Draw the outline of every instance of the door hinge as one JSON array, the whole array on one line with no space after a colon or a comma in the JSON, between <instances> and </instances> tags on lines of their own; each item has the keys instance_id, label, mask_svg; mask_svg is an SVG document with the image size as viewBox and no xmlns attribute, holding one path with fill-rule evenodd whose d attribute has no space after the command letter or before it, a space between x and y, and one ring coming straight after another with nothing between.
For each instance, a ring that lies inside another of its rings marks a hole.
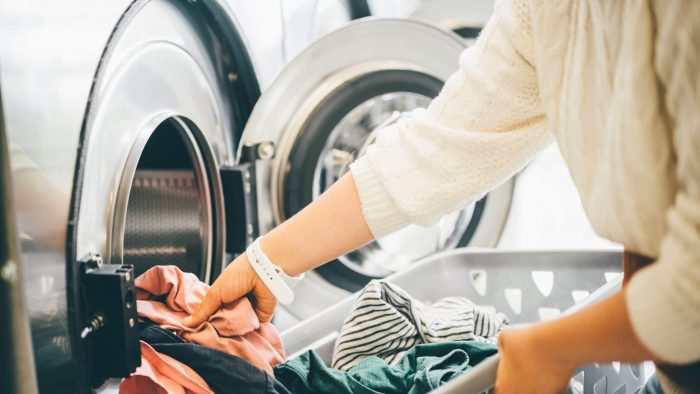
<instances>
[{"instance_id":1,"label":"door hinge","mask_svg":"<svg viewBox=\"0 0 700 394\"><path fill-rule=\"evenodd\" d=\"M78 262L81 269L81 287L87 315L79 335L87 348L88 361L93 385L98 385L107 378L128 377L141 363L138 318L135 295L134 270L132 265L116 264L104 264L100 255L90 254Z\"/></svg>"}]
</instances>

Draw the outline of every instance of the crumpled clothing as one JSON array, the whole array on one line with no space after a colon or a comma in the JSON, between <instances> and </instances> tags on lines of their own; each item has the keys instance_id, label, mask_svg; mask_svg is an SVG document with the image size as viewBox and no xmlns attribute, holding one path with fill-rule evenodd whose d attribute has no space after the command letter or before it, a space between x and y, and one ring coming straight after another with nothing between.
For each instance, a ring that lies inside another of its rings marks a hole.
<instances>
[{"instance_id":1,"label":"crumpled clothing","mask_svg":"<svg viewBox=\"0 0 700 394\"><path fill-rule=\"evenodd\" d=\"M273 374L272 367L284 361L284 349L279 334L274 326L269 323L260 323L249 300L245 297L224 306L206 321L195 328L189 328L182 323L184 318L191 315L202 301L209 286L201 281L193 274L182 272L177 266L156 266L147 271L135 280L138 313L141 318L152 322L186 341L240 357L269 374ZM141 341L142 365L128 378L120 384L120 393L135 393L152 392L194 394L213 392L206 382L191 368L169 356L156 352L151 346Z\"/></svg>"},{"instance_id":2,"label":"crumpled clothing","mask_svg":"<svg viewBox=\"0 0 700 394\"><path fill-rule=\"evenodd\" d=\"M172 333L154 324L148 323L141 325L140 338L161 355L168 356L185 364L197 373L208 384L212 391L218 394L290 394L284 386L267 373L239 357L212 349L196 344L186 342Z\"/></svg>"},{"instance_id":3,"label":"crumpled clothing","mask_svg":"<svg viewBox=\"0 0 700 394\"><path fill-rule=\"evenodd\" d=\"M214 393L203 379L191 368L169 356L157 352L149 345L141 340L140 344L141 354L141 364L131 376L121 382L119 389L120 394L136 394L145 393L168 394L210 394Z\"/></svg>"},{"instance_id":4,"label":"crumpled clothing","mask_svg":"<svg viewBox=\"0 0 700 394\"><path fill-rule=\"evenodd\" d=\"M328 368L318 354L311 350L274 368L276 378L291 392L297 394L325 393L344 394L418 394L427 393L458 376L487 358L497 353L497 347L493 344L471 341L449 342L421 344L409 350L397 365L391 366L384 360L374 356L366 358L347 372Z\"/></svg>"},{"instance_id":5,"label":"crumpled clothing","mask_svg":"<svg viewBox=\"0 0 700 394\"><path fill-rule=\"evenodd\" d=\"M389 282L373 280L361 292L353 309L345 319L333 352L332 367L346 372L369 356L376 356L383 359L391 365L396 365L408 350L418 344L451 341L474 341L495 344L501 328L509 322L505 315L477 305L463 297L448 297L431 304L425 304L412 297L398 286Z\"/></svg>"},{"instance_id":6,"label":"crumpled clothing","mask_svg":"<svg viewBox=\"0 0 700 394\"><path fill-rule=\"evenodd\" d=\"M209 286L201 281L193 274L183 272L175 266L158 266L150 269L135 280L138 315L172 331L186 341L235 355L272 374L272 366L284 362L285 357L283 345L277 329L271 323L260 323L248 298L244 297L221 308L205 322L195 328L186 327L182 322L184 318L191 315L202 301Z\"/></svg>"}]
</instances>

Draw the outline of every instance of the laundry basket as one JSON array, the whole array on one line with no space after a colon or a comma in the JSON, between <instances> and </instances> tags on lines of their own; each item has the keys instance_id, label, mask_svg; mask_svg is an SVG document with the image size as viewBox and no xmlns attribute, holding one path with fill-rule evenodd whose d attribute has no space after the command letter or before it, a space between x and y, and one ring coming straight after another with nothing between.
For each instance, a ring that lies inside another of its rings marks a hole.
<instances>
[{"instance_id":1,"label":"laundry basket","mask_svg":"<svg viewBox=\"0 0 700 394\"><path fill-rule=\"evenodd\" d=\"M413 265L408 269L390 276L387 280L398 285L418 299L429 302L448 296L463 296L480 305L490 307L507 315L512 323L526 323L549 319L577 310L612 295L620 287L622 256L619 251L547 251L508 252L485 250L459 249L431 257ZM355 303L356 296L351 296L315 317L302 322L281 334L288 353L292 357L308 349L315 349L329 366L333 349L344 319ZM604 394L633 394L638 392L644 381L642 365L621 365L616 363L604 365L588 365L578 369L572 378L570 392ZM495 381L498 358L496 354L438 389L434 393L489 393Z\"/></svg>"}]
</instances>

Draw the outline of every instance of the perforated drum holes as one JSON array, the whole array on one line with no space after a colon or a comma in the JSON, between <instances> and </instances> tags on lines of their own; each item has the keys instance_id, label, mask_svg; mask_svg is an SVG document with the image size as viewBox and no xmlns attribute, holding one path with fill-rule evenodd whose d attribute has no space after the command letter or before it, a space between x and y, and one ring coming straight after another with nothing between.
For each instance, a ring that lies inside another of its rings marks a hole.
<instances>
[{"instance_id":1,"label":"perforated drum holes","mask_svg":"<svg viewBox=\"0 0 700 394\"><path fill-rule=\"evenodd\" d=\"M159 124L148 138L141 151L133 150L131 160L138 161L131 179L127 178L121 187L128 188L128 194L119 195L128 198L122 226L118 226L120 217L115 218L117 224L115 228L116 245L124 245L114 251L118 258L122 258L124 264L133 264L136 277L155 265L175 265L185 272L192 272L205 281L211 262L213 225L211 199L206 170L200 151L189 127L177 118L169 118Z\"/></svg>"}]
</instances>

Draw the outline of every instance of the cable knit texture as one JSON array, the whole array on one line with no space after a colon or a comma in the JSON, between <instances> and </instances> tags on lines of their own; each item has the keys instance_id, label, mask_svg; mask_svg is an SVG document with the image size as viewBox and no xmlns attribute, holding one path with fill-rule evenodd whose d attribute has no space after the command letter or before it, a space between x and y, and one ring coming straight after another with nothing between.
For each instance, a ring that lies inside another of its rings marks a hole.
<instances>
[{"instance_id":1,"label":"cable knit texture","mask_svg":"<svg viewBox=\"0 0 700 394\"><path fill-rule=\"evenodd\" d=\"M474 46L460 55L458 71L449 78L439 96L424 110L415 110L412 117L380 132L375 144L351 168L359 192L365 218L375 236L380 237L411 223L429 225L447 213L474 201L521 169L533 156L555 138L569 167L592 225L598 233L633 250L659 259L657 264L634 277L629 284L628 305L633 325L641 340L663 359L680 364L700 360L700 115L700 1L580 0L497 0L494 14Z\"/></svg>"}]
</instances>

